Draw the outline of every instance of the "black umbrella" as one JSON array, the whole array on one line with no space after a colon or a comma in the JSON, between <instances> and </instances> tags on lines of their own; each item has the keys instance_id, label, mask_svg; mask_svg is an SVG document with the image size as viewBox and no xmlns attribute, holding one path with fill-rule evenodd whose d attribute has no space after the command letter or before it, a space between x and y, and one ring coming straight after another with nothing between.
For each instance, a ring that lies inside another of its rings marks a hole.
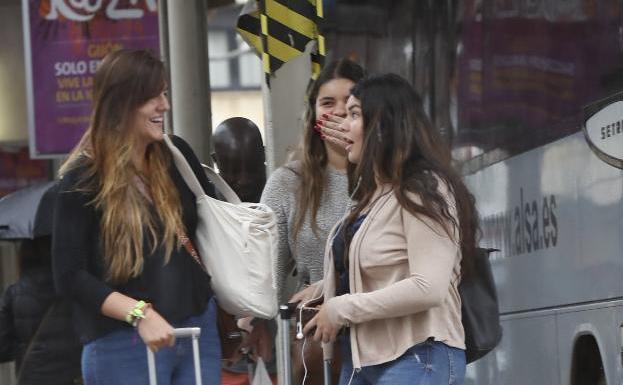
<instances>
[{"instance_id":1,"label":"black umbrella","mask_svg":"<svg viewBox=\"0 0 623 385\"><path fill-rule=\"evenodd\" d=\"M0 199L0 239L7 240L25 239L24 238L32 239L36 237L47 235L51 235L52 231L53 211L55 198L58 184L53 181L38 184L16 191Z\"/></svg>"}]
</instances>

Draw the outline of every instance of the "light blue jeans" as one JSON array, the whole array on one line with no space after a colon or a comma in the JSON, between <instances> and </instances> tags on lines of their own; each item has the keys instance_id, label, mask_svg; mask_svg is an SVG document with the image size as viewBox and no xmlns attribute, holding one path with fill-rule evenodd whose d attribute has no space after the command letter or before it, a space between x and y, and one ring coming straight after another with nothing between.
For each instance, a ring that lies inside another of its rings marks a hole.
<instances>
[{"instance_id":1,"label":"light blue jeans","mask_svg":"<svg viewBox=\"0 0 623 385\"><path fill-rule=\"evenodd\" d=\"M346 385L372 385L462 385L464 381L466 365L464 350L450 347L440 342L430 340L416 345L407 350L403 355L392 361L377 365L363 367L358 371L353 371L350 343L347 334L340 336L343 360L339 384Z\"/></svg>"},{"instance_id":2,"label":"light blue jeans","mask_svg":"<svg viewBox=\"0 0 623 385\"><path fill-rule=\"evenodd\" d=\"M110 333L85 345L82 354L82 367L85 385L149 385L146 348L137 332L133 329L128 328ZM211 299L204 313L173 325L177 328L184 327L201 327L201 335L199 340L200 359L203 385L220 385L221 349L216 320L216 302ZM155 355L158 385L182 385L195 383L192 343L190 338L179 338L173 347L160 349Z\"/></svg>"}]
</instances>

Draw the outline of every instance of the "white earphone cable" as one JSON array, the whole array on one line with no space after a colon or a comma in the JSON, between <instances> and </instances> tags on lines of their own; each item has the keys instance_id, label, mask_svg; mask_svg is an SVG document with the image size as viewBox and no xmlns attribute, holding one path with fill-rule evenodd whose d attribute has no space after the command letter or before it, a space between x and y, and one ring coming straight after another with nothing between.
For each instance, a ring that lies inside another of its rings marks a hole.
<instances>
[{"instance_id":1,"label":"white earphone cable","mask_svg":"<svg viewBox=\"0 0 623 385\"><path fill-rule=\"evenodd\" d=\"M307 338L306 336L303 340L302 348L301 352L301 356L304 369L304 376L301 385L305 385L305 382L308 374L308 370L305 359L305 349Z\"/></svg>"},{"instance_id":2,"label":"white earphone cable","mask_svg":"<svg viewBox=\"0 0 623 385\"><path fill-rule=\"evenodd\" d=\"M354 377L355 372L355 368L352 369L354 370L352 370L350 378L348 382L348 385L351 385L352 381Z\"/></svg>"},{"instance_id":3,"label":"white earphone cable","mask_svg":"<svg viewBox=\"0 0 623 385\"><path fill-rule=\"evenodd\" d=\"M304 376L301 385L305 385L305 382L308 374L308 370L305 359L305 349L307 340L307 336L303 334L302 318L303 308L307 306L308 304L322 298L322 293L319 297L311 299L307 301L303 302L299 308L299 319L296 325L296 339L303 339L303 342L301 352L301 357L304 369ZM347 211L350 207L350 202L355 194L358 190L360 186L361 182L361 177L359 177L355 187L349 198L349 203L346 209ZM354 368L349 380L348 385L351 385L355 371ZM337 233L333 237L334 239L337 234Z\"/></svg>"}]
</instances>

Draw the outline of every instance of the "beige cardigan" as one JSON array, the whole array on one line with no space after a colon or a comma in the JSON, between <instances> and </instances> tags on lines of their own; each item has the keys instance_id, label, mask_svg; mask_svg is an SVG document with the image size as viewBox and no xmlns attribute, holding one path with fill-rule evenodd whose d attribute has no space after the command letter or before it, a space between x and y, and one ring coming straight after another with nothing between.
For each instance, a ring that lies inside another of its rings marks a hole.
<instances>
[{"instance_id":1,"label":"beige cardigan","mask_svg":"<svg viewBox=\"0 0 623 385\"><path fill-rule=\"evenodd\" d=\"M325 280L317 283L317 295L322 290L327 313L333 323L351 327L350 338L354 368L379 364L396 359L412 346L432 337L450 346L464 349L464 333L461 321L461 305L458 289L460 278L460 249L456 241L448 237L441 227L430 220L416 217L401 207L393 191L387 185L376 194L377 198L367 212L367 216L353 238L350 246L349 268L350 294L335 297L335 279L326 279L335 276L335 272L331 246L335 227L327 241L324 264ZM456 216L453 199L449 199L452 215ZM415 195L410 195L417 203L419 198ZM445 185L441 190L447 197Z\"/></svg>"}]
</instances>

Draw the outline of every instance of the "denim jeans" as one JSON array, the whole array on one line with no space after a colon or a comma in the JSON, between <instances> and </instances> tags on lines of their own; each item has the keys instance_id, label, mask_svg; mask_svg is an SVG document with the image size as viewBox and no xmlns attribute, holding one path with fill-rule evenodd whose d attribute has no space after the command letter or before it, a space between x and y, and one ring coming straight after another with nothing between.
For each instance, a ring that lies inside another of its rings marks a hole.
<instances>
[{"instance_id":1,"label":"denim jeans","mask_svg":"<svg viewBox=\"0 0 623 385\"><path fill-rule=\"evenodd\" d=\"M85 385L145 385L149 384L146 348L136 330L128 328L110 333L85 345L82 354L82 368ZM212 298L203 314L189 318L172 326L177 328L184 327L201 327L201 334L199 341L200 360L203 384L210 385L220 385L221 350L216 321L216 303ZM183 385L195 383L192 343L190 338L179 338L173 347L160 349L155 355L158 385Z\"/></svg>"},{"instance_id":2,"label":"denim jeans","mask_svg":"<svg viewBox=\"0 0 623 385\"><path fill-rule=\"evenodd\" d=\"M372 385L462 385L464 381L466 365L464 350L450 347L440 342L431 340L415 345L406 351L403 355L392 361L376 365L363 367L358 371L353 371L350 341L347 334L340 337L342 350L343 360L339 384L346 385Z\"/></svg>"}]
</instances>

